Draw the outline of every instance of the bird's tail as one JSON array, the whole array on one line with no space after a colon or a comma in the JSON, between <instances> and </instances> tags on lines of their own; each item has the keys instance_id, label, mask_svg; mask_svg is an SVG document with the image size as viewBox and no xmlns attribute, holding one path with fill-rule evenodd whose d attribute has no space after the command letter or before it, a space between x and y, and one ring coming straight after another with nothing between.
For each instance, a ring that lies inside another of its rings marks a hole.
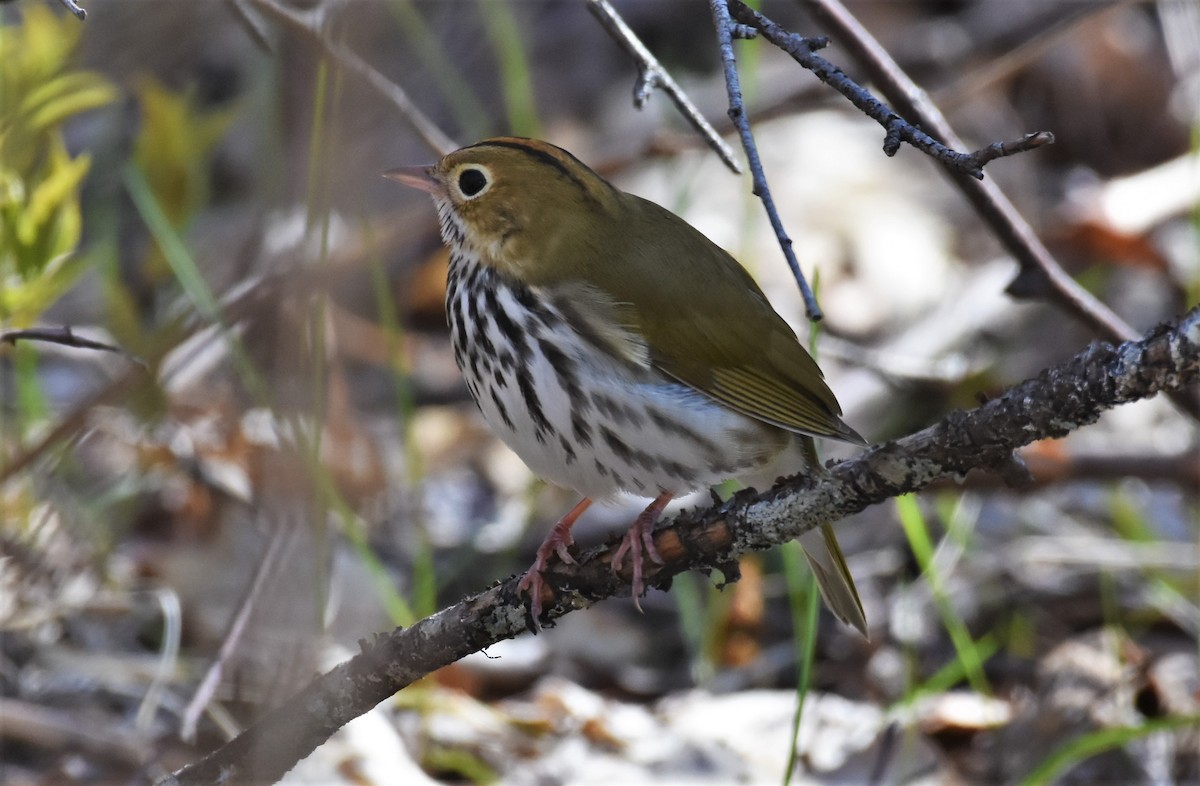
<instances>
[{"instance_id":1,"label":"bird's tail","mask_svg":"<svg viewBox=\"0 0 1200 786\"><path fill-rule=\"evenodd\" d=\"M844 622L855 627L865 636L869 636L865 615L858 592L832 527L826 524L804 533L799 539L809 563L813 570L822 596L832 611Z\"/></svg>"},{"instance_id":2,"label":"bird's tail","mask_svg":"<svg viewBox=\"0 0 1200 786\"><path fill-rule=\"evenodd\" d=\"M826 524L805 532L799 539L814 573L823 598L832 611L844 622L858 629L864 636L868 635L865 614L853 579L832 527ZM801 471L808 474L820 475L826 472L820 463L813 438L797 433L771 465L763 468L756 474L742 478L749 485L761 488L770 488L770 479L789 472Z\"/></svg>"}]
</instances>

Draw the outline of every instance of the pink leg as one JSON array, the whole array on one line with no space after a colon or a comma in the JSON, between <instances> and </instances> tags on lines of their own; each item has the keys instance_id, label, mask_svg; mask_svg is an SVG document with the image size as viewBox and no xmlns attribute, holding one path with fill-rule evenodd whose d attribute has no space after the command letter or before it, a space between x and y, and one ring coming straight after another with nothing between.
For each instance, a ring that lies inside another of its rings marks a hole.
<instances>
[{"instance_id":1,"label":"pink leg","mask_svg":"<svg viewBox=\"0 0 1200 786\"><path fill-rule=\"evenodd\" d=\"M652 534L653 528L674 496L672 492L663 492L651 502L647 508L640 514L626 533L613 556L612 565L614 572L619 571L626 554L631 555L631 592L635 606L641 611L639 599L646 591L642 580L643 570L643 552L651 561L661 565L664 561L654 545Z\"/></svg>"},{"instance_id":2,"label":"pink leg","mask_svg":"<svg viewBox=\"0 0 1200 786\"><path fill-rule=\"evenodd\" d=\"M556 555L565 564L576 564L568 549L574 543L570 531L575 522L591 504L592 500L585 497L555 524L536 552L535 561L518 582L518 591L527 593L530 599L530 609L535 630L542 611L542 592L545 585L542 574L548 564L551 555Z\"/></svg>"}]
</instances>

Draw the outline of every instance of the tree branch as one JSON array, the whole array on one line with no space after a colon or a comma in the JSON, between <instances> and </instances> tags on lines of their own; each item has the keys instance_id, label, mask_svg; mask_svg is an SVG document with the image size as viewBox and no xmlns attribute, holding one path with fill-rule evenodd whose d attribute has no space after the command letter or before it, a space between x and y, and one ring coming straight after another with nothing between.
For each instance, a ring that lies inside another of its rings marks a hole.
<instances>
[{"instance_id":1,"label":"tree branch","mask_svg":"<svg viewBox=\"0 0 1200 786\"><path fill-rule=\"evenodd\" d=\"M871 449L821 475L791 477L762 495L747 489L717 507L683 513L655 531L655 544L666 564L649 566L648 583L664 588L676 574L692 570L720 569L731 579L736 573L735 557L744 552L769 548L795 538L823 522L832 522L896 495L916 491L939 479L964 476L970 469L1006 466L1016 448L1042 438L1059 437L1096 420L1104 410L1167 390L1176 390L1200 380L1200 308L1192 309L1174 324L1159 326L1142 339L1116 347L1096 343L1066 362L1016 386L974 410L952 412L940 422L916 434ZM361 653L324 675L227 744L161 783L184 785L276 780L339 728L427 673L528 629L527 610L513 577L415 624L360 642ZM576 566L553 565L543 599L547 622L606 598L629 595L628 575L614 575L610 567L615 543L582 553Z\"/></svg>"}]
</instances>

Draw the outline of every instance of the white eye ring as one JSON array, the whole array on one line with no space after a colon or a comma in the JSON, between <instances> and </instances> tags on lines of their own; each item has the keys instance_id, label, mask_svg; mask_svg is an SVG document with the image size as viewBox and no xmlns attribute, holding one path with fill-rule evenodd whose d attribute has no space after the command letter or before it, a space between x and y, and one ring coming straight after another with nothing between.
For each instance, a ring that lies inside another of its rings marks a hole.
<instances>
[{"instance_id":1,"label":"white eye ring","mask_svg":"<svg viewBox=\"0 0 1200 786\"><path fill-rule=\"evenodd\" d=\"M463 200L469 201L480 197L490 189L493 181L489 170L484 166L477 164L464 164L455 171L452 178L453 186Z\"/></svg>"}]
</instances>

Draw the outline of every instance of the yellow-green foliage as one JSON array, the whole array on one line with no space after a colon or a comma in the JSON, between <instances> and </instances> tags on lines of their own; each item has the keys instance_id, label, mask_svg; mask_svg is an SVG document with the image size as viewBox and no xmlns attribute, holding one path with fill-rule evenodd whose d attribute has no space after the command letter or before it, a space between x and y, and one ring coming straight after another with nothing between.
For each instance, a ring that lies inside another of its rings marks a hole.
<instances>
[{"instance_id":1,"label":"yellow-green foliage","mask_svg":"<svg viewBox=\"0 0 1200 786\"><path fill-rule=\"evenodd\" d=\"M70 256L79 243L81 226L79 192L91 162L86 153L72 158L62 141L61 126L70 117L113 101L118 92L100 75L73 68L71 64L83 28L74 17L57 16L42 6L26 4L19 24L0 27L0 321L18 326L27 325L68 288L83 266Z\"/></svg>"},{"instance_id":2,"label":"yellow-green foliage","mask_svg":"<svg viewBox=\"0 0 1200 786\"><path fill-rule=\"evenodd\" d=\"M226 131L232 118L231 111L204 111L197 107L190 91L175 93L148 76L139 85L137 91L141 107L141 123L134 150L134 160L142 172L159 207L173 228L180 231L209 198L209 166L211 153ZM155 279L167 273L161 250L155 247L146 263L147 272Z\"/></svg>"}]
</instances>

